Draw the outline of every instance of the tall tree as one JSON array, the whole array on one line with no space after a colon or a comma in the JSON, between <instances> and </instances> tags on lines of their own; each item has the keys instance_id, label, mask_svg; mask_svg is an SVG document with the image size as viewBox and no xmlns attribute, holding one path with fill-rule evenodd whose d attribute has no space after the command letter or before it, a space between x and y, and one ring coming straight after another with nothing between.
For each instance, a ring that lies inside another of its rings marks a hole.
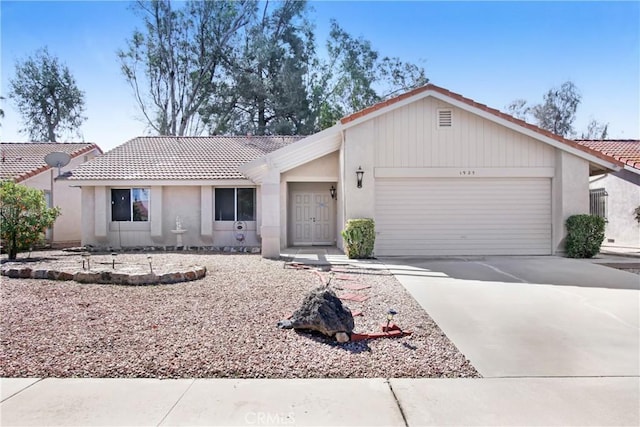
<instances>
[{"instance_id":1,"label":"tall tree","mask_svg":"<svg viewBox=\"0 0 640 427\"><path fill-rule=\"evenodd\" d=\"M208 104L227 104L228 75L226 68L238 33L249 21L255 10L256 4L254 0L189 1L176 10L170 0L156 0L150 1L138 0L133 8L143 17L144 32L136 31L128 42L128 48L118 52L123 74L133 90L137 102L149 126L159 134L168 135L200 134L205 124L216 127L210 123L204 123L200 114ZM211 120L211 114L207 114L207 120Z\"/></svg>"},{"instance_id":2,"label":"tall tree","mask_svg":"<svg viewBox=\"0 0 640 427\"><path fill-rule=\"evenodd\" d=\"M22 62L16 63L16 70L14 78L10 80L9 96L14 100L23 119L24 127L21 131L28 134L31 139L35 141L44 140L54 142L66 131L78 133L81 125L86 118L83 116L84 106L84 93L78 88L69 68L52 55L44 48Z\"/></svg>"},{"instance_id":3,"label":"tall tree","mask_svg":"<svg viewBox=\"0 0 640 427\"><path fill-rule=\"evenodd\" d=\"M319 70L314 75L314 85L312 95L319 128L325 128L334 124L340 117L360 110L403 91L424 85L428 82L424 69L414 64L405 62L396 57L381 57L378 51L373 48L371 42L361 37L353 37L333 19L327 44L328 60L319 63Z\"/></svg>"},{"instance_id":4,"label":"tall tree","mask_svg":"<svg viewBox=\"0 0 640 427\"><path fill-rule=\"evenodd\" d=\"M527 106L527 101L523 99L516 99L507 106L507 110L510 115L516 118L527 121L526 120L531 111L531 107Z\"/></svg>"},{"instance_id":5,"label":"tall tree","mask_svg":"<svg viewBox=\"0 0 640 427\"><path fill-rule=\"evenodd\" d=\"M588 123L586 132L582 132L581 139L594 139L603 140L607 138L608 134L608 123L602 123L594 119L590 119L592 120Z\"/></svg>"},{"instance_id":6,"label":"tall tree","mask_svg":"<svg viewBox=\"0 0 640 427\"><path fill-rule=\"evenodd\" d=\"M267 134L304 134L313 131L306 79L309 69L308 64L315 53L313 35L310 24L306 18L306 1L286 0L273 6L267 1L263 2L262 12L248 28L240 55L233 70L236 97L236 106L239 120L235 130L241 132L252 132L260 135Z\"/></svg>"},{"instance_id":7,"label":"tall tree","mask_svg":"<svg viewBox=\"0 0 640 427\"><path fill-rule=\"evenodd\" d=\"M529 121L544 129L564 137L574 137L576 133L573 126L576 116L577 109L581 102L581 96L577 88L571 81L567 81L558 88L553 88L544 94L542 104L529 105L525 99L516 99L506 107L507 112L517 118ZM592 118L586 130L581 133L581 139L605 139L608 134L608 123L602 123Z\"/></svg>"},{"instance_id":8,"label":"tall tree","mask_svg":"<svg viewBox=\"0 0 640 427\"><path fill-rule=\"evenodd\" d=\"M533 107L531 113L537 121L539 127L550 131L558 135L565 137L571 136L575 133L573 125L576 115L577 108L581 101L581 96L576 87L571 81L567 81L558 88L550 89L543 97L543 103Z\"/></svg>"}]
</instances>

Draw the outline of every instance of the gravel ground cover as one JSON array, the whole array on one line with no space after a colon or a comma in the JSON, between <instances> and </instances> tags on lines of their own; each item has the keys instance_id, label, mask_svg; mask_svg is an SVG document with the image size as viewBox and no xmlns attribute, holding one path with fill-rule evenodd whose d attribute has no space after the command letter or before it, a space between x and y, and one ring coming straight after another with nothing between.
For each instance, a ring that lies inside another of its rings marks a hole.
<instances>
[{"instance_id":1,"label":"gravel ground cover","mask_svg":"<svg viewBox=\"0 0 640 427\"><path fill-rule=\"evenodd\" d=\"M198 265L207 267L207 275L203 280L169 285L145 286L102 285L43 280L2 278L0 286L0 377L44 377L273 378L454 377L479 377L478 373L426 313L388 271L351 267L339 275L353 278L347 282L371 286L357 291L336 289L346 280L333 279L330 286L338 293L360 293L371 297L363 302L345 302L354 311L362 311L364 315L355 317L356 332L378 332L390 307L398 311L395 320L403 329L413 331L413 335L401 338L371 340L339 344L318 335L278 329L275 324L296 310L306 293L326 281L331 273L285 268L285 262L262 259L259 255L237 254L153 253L153 265ZM57 251L31 254L43 260L29 263L34 268L74 262L69 254ZM117 260L125 265L148 265L145 254L119 254Z\"/></svg>"}]
</instances>

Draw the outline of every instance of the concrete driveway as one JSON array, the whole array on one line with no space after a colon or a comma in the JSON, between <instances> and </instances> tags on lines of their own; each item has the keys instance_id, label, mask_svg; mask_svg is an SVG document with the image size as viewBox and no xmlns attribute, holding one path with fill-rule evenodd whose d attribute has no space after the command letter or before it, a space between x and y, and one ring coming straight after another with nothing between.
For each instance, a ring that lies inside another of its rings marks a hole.
<instances>
[{"instance_id":1,"label":"concrete driveway","mask_svg":"<svg viewBox=\"0 0 640 427\"><path fill-rule=\"evenodd\" d=\"M394 257L381 259L485 378L520 377L637 377L640 373L640 276L587 261L553 257L491 257L472 259L429 259Z\"/></svg>"}]
</instances>

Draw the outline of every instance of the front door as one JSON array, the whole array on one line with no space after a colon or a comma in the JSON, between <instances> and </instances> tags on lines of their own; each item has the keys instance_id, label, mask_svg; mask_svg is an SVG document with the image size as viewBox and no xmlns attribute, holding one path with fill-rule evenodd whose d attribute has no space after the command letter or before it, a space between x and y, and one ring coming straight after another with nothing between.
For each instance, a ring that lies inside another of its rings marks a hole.
<instances>
[{"instance_id":1,"label":"front door","mask_svg":"<svg viewBox=\"0 0 640 427\"><path fill-rule=\"evenodd\" d=\"M334 245L333 227L334 219L334 202L326 192L292 192L293 204L293 245Z\"/></svg>"}]
</instances>

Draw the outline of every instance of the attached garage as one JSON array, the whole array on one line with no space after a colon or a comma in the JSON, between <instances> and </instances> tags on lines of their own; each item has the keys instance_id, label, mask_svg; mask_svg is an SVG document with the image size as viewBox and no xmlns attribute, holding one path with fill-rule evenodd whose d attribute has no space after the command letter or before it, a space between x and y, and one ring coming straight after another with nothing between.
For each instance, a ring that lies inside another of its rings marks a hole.
<instances>
[{"instance_id":1,"label":"attached garage","mask_svg":"<svg viewBox=\"0 0 640 427\"><path fill-rule=\"evenodd\" d=\"M428 255L548 255L552 253L551 210L551 178L380 178L376 180L375 217L377 234L375 255Z\"/></svg>"},{"instance_id":2,"label":"attached garage","mask_svg":"<svg viewBox=\"0 0 640 427\"><path fill-rule=\"evenodd\" d=\"M339 249L344 249L340 233L351 218L373 218L376 223L375 256L553 255L563 252L566 233L565 223L568 216L589 212L588 178L591 171L621 170L622 163L583 146L440 87L429 84L344 117L333 126L243 166L241 172L261 186L262 221L260 225L264 256L275 257L286 244L311 244L331 242L332 233ZM319 214L328 202L334 204L335 213L317 235L305 231L317 229ZM300 202L297 185L313 185L313 200Z\"/></svg>"}]
</instances>

